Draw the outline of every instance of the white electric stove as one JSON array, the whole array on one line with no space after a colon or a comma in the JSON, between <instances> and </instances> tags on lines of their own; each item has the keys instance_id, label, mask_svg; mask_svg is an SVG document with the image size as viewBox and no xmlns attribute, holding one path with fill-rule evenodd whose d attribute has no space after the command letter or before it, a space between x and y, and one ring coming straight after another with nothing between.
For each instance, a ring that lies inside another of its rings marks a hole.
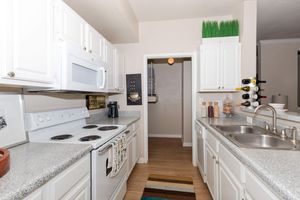
<instances>
[{"instance_id":1,"label":"white electric stove","mask_svg":"<svg viewBox=\"0 0 300 200\"><path fill-rule=\"evenodd\" d=\"M92 145L93 149L91 152L91 194L92 200L113 200L124 196L126 189L126 183L125 176L127 171L125 162L127 158L124 157L121 165L117 170L112 172L112 168L106 164L111 158L111 152L114 144L128 133L125 125L88 124L86 124L85 118L90 117L87 108L77 108L75 109L70 109L51 111L47 112L27 113L25 118L28 136L31 142L52 143L88 144Z\"/></svg>"}]
</instances>

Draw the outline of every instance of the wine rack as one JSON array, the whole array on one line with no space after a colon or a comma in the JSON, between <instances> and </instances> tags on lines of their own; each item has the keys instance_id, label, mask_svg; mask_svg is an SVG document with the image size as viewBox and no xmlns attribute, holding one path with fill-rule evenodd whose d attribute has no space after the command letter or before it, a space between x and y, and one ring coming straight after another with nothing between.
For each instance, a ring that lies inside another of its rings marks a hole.
<instances>
[{"instance_id":1,"label":"wine rack","mask_svg":"<svg viewBox=\"0 0 300 200\"><path fill-rule=\"evenodd\" d=\"M243 91L242 97L244 101L241 105L247 107L251 109L254 109L261 104L261 98L266 98L266 96L263 96L259 93L261 93L260 83L264 83L267 81L260 81L255 78L251 77L252 78L244 79L242 81L242 86L241 88L237 88L237 90L239 90Z\"/></svg>"}]
</instances>

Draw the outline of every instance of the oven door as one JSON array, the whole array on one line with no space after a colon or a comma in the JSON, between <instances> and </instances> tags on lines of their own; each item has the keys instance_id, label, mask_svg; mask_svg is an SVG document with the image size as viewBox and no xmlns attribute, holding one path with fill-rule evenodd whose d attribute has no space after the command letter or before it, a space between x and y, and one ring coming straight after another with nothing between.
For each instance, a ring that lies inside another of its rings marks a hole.
<instances>
[{"instance_id":1,"label":"oven door","mask_svg":"<svg viewBox=\"0 0 300 200\"><path fill-rule=\"evenodd\" d=\"M96 92L105 87L105 68L100 66L100 61L99 63L92 60L87 53L71 45L66 43L64 46L64 50L61 74L61 81L62 85L61 88L62 90L81 91L94 91Z\"/></svg>"},{"instance_id":2,"label":"oven door","mask_svg":"<svg viewBox=\"0 0 300 200\"><path fill-rule=\"evenodd\" d=\"M127 164L126 163L127 161L123 164L121 168L115 176L111 177L110 176L111 171L112 169L108 167L109 155L109 149L111 148L110 144L108 144L95 150L93 150L91 154L92 158L92 178L91 176L92 182L92 200L110 200L115 191L120 187L122 182L125 177L127 169Z\"/></svg>"}]
</instances>

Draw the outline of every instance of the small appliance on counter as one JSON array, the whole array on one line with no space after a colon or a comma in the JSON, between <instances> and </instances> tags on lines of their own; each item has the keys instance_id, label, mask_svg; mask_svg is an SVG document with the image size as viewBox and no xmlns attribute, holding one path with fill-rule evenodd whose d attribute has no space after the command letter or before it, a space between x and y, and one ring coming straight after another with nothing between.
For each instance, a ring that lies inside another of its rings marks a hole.
<instances>
[{"instance_id":1,"label":"small appliance on counter","mask_svg":"<svg viewBox=\"0 0 300 200\"><path fill-rule=\"evenodd\" d=\"M119 117L118 112L119 104L118 106L117 101L110 101L107 106L108 108L108 117L111 118L117 118Z\"/></svg>"},{"instance_id":2,"label":"small appliance on counter","mask_svg":"<svg viewBox=\"0 0 300 200\"><path fill-rule=\"evenodd\" d=\"M8 150L3 148L1 149L0 147L0 179L3 176L9 171L10 167L10 155Z\"/></svg>"}]
</instances>

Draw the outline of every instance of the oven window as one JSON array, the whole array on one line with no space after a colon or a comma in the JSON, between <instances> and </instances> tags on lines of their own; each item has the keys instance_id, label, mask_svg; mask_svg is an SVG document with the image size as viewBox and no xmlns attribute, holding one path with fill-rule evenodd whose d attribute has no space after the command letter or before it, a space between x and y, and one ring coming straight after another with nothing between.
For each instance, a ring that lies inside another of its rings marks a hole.
<instances>
[{"instance_id":1,"label":"oven window","mask_svg":"<svg viewBox=\"0 0 300 200\"><path fill-rule=\"evenodd\" d=\"M97 83L97 71L84 67L74 63L72 63L72 81L74 82L83 83L81 84L95 85L96 87Z\"/></svg>"}]
</instances>

